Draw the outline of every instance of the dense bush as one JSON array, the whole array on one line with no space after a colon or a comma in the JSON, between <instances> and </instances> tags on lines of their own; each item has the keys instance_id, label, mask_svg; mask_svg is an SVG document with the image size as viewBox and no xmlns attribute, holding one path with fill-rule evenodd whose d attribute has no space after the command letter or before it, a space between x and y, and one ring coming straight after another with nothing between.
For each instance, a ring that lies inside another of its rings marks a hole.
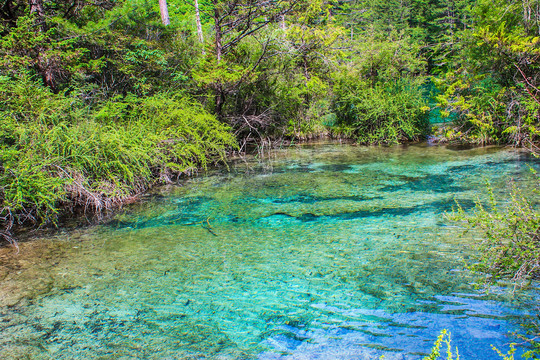
<instances>
[{"instance_id":1,"label":"dense bush","mask_svg":"<svg viewBox=\"0 0 540 360\"><path fill-rule=\"evenodd\" d=\"M481 239L477 245L478 255L468 267L473 271L483 275L482 285L496 285L499 281L508 282L521 287L528 286L540 278L540 213L538 209L538 188L526 190L514 186L507 199L497 200L490 188L490 201L488 205L484 205L478 202L473 213L467 213L461 207L451 216L452 220L465 222L467 229L477 231ZM540 345L537 340L540 335L540 325L533 319L525 323L525 334L515 334L525 343L530 344L530 349L526 352L527 358L536 358L540 353Z\"/></svg>"},{"instance_id":2,"label":"dense bush","mask_svg":"<svg viewBox=\"0 0 540 360\"><path fill-rule=\"evenodd\" d=\"M8 230L13 221L22 222L29 220L39 223L53 222L63 208L81 208L99 212L121 203L157 182L166 182L182 174L190 173L201 167L206 167L210 162L224 158L226 149L235 145L235 140L228 127L220 123L199 104L171 92L143 98L131 96L113 98L94 110L88 110L78 98L56 94L27 77L17 82L4 77L0 83L0 93L2 101L0 129L0 206L4 229Z\"/></svg>"},{"instance_id":3,"label":"dense bush","mask_svg":"<svg viewBox=\"0 0 540 360\"><path fill-rule=\"evenodd\" d=\"M332 110L337 120L337 127L332 131L354 137L358 142L368 144L391 144L421 139L429 132L427 95L422 87L426 79L426 61L418 55L422 44L404 30L398 30L391 25L386 27L387 33L383 35L374 25L370 25L359 37L359 41L353 45L350 61L343 62L332 75L333 85Z\"/></svg>"},{"instance_id":4,"label":"dense bush","mask_svg":"<svg viewBox=\"0 0 540 360\"><path fill-rule=\"evenodd\" d=\"M538 1L524 3L507 0L490 1L481 0L474 6L469 30L461 33L461 51L450 63L449 71L444 72L436 82L442 92L437 98L439 105L447 115L452 114L456 122L453 130L443 134L445 139L482 144L501 143L532 147L540 140L540 104L539 97L540 77L538 76L540 47L539 29L540 23L536 20L540 14Z\"/></svg>"},{"instance_id":5,"label":"dense bush","mask_svg":"<svg viewBox=\"0 0 540 360\"><path fill-rule=\"evenodd\" d=\"M489 207L477 202L475 210L472 214L467 214L460 208L453 218L467 223L468 227L480 231L482 241L478 246L480 256L477 263L470 265L471 270L487 275L486 280L491 284L502 279L508 279L523 286L532 280L540 279L540 214L535 207L536 198L538 190L532 190L531 194L525 195L522 191L514 187L506 204L498 204L492 192Z\"/></svg>"},{"instance_id":6,"label":"dense bush","mask_svg":"<svg viewBox=\"0 0 540 360\"><path fill-rule=\"evenodd\" d=\"M414 83L404 80L393 83L380 83L372 86L367 82L346 77L336 85L336 99L334 105L334 109L343 132L348 133L356 138L358 142L368 144L391 144L420 139L429 132L428 114L429 110L422 88Z\"/></svg>"}]
</instances>

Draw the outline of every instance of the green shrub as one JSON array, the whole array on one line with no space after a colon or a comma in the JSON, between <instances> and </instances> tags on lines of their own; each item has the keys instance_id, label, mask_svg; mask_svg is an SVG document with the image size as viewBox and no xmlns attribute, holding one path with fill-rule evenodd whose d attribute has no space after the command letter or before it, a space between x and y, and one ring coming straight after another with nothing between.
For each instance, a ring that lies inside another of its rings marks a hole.
<instances>
[{"instance_id":1,"label":"green shrub","mask_svg":"<svg viewBox=\"0 0 540 360\"><path fill-rule=\"evenodd\" d=\"M350 78L341 80L335 88L335 94L334 111L337 115L338 123L342 130L355 136L359 142L367 144L382 143L390 144L419 139L427 134L429 130L429 124L428 120L429 108L423 94L422 88L405 78L396 82L379 83L372 85L366 81L356 81Z\"/></svg>"},{"instance_id":2,"label":"green shrub","mask_svg":"<svg viewBox=\"0 0 540 360\"><path fill-rule=\"evenodd\" d=\"M460 360L459 350L456 346L453 350L452 347L451 334L447 329L443 329L437 339L431 352L428 356L424 357L424 360ZM491 347L497 355L504 360L514 360L514 356L515 350L514 344L511 344L508 353L504 354L499 349L494 346Z\"/></svg>"},{"instance_id":3,"label":"green shrub","mask_svg":"<svg viewBox=\"0 0 540 360\"><path fill-rule=\"evenodd\" d=\"M534 206L533 196L537 196L537 189L531 190L532 194L527 195L515 186L510 193L510 198L504 206L499 205L490 189L491 199L489 205L485 206L478 202L473 213L468 215L460 206L457 212L450 217L454 220L465 222L469 228L473 228L480 232L482 240L478 245L479 257L477 262L469 266L471 270L487 275L486 282L490 284L502 279L510 279L514 282L522 285L540 277L540 214Z\"/></svg>"},{"instance_id":4,"label":"green shrub","mask_svg":"<svg viewBox=\"0 0 540 360\"><path fill-rule=\"evenodd\" d=\"M452 351L451 338L451 333L445 329L441 331L441 332L437 339L431 352L429 356L425 357L424 356L424 360L436 360L440 359L453 360L460 360L459 351L457 347ZM445 350L440 349L442 346ZM440 354L443 350L444 354Z\"/></svg>"},{"instance_id":5,"label":"green shrub","mask_svg":"<svg viewBox=\"0 0 540 360\"><path fill-rule=\"evenodd\" d=\"M164 93L141 99L131 96L111 99L97 109L87 109L79 99L54 93L28 78L17 80L4 78L0 83L1 116L0 129L0 212L6 237L13 221L21 223L28 221L41 223L55 222L58 215L67 208L80 208L98 213L123 202L158 182L168 182L183 174L188 174L217 160L223 160L227 148L235 146L235 140L228 128L203 109L201 105L174 93Z\"/></svg>"},{"instance_id":6,"label":"green shrub","mask_svg":"<svg viewBox=\"0 0 540 360\"><path fill-rule=\"evenodd\" d=\"M458 205L458 211L451 215L451 219L464 222L468 228L479 232L482 240L477 245L478 255L473 263L468 266L473 271L485 275L482 282L485 285L491 285L497 282L510 280L514 285L526 286L540 278L540 213L537 208L538 188L526 190L515 187L514 185L507 200L499 203L490 188L490 201L488 205L484 205L478 202L472 214L466 212ZM540 333L540 327L536 319L526 319L524 334L514 334L519 338L530 345L530 349L525 353L525 358L536 358L540 353L540 345L537 340ZM503 359L513 359L511 350Z\"/></svg>"},{"instance_id":7,"label":"green shrub","mask_svg":"<svg viewBox=\"0 0 540 360\"><path fill-rule=\"evenodd\" d=\"M514 96L511 90L500 86L491 76L472 76L462 69L458 71L445 73L444 78L434 78L434 82L440 91L436 98L442 117L453 119L453 127L440 136L446 141L463 142L482 145L514 142L510 133L512 124L511 113L506 107ZM518 131L522 132L526 131L525 126Z\"/></svg>"}]
</instances>

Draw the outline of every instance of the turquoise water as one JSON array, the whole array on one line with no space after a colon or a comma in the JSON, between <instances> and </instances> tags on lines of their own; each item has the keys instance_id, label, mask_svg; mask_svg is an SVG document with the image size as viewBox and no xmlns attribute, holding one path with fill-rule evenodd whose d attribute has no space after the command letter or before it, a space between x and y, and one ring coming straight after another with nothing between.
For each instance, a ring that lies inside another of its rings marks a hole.
<instances>
[{"instance_id":1,"label":"turquoise water","mask_svg":"<svg viewBox=\"0 0 540 360\"><path fill-rule=\"evenodd\" d=\"M473 243L479 240L473 232L463 236L461 226L444 218L457 199L464 208L472 208L475 199L485 200L485 181L490 180L496 193L504 193L513 181L526 188L535 184L528 166L539 167L537 161L518 151L489 148L460 151L442 147L415 146L386 148L328 144L297 146L267 154L264 160L252 158L232 162L228 171L220 170L157 190L101 226L62 230L53 235L21 243L19 255L11 248L0 249L0 359L375 359L384 354L385 359L418 359L429 352L440 330L449 329L463 359L496 359L492 344L506 351L512 339L507 333L518 330L523 316L533 312L539 296L533 291L515 291L505 288L492 288L488 294L473 287L474 277L463 266L474 254Z\"/></svg>"}]
</instances>

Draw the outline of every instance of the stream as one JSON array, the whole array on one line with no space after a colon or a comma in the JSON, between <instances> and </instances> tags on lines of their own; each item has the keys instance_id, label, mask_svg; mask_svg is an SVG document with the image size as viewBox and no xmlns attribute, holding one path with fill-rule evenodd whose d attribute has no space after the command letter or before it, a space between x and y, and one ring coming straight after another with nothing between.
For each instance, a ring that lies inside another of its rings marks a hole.
<instances>
[{"instance_id":1,"label":"stream","mask_svg":"<svg viewBox=\"0 0 540 360\"><path fill-rule=\"evenodd\" d=\"M11 246L0 247L0 359L379 359L419 359L428 354L441 330L449 330L463 360L498 359L492 344L505 353L526 316L537 313L539 289L521 290L503 286L484 289L475 286L481 275L469 273L465 265L476 256L474 245L481 239L473 230L465 234L463 225L446 218L457 203L470 212L477 201L487 202L486 181L502 200L513 184L530 190L537 182L529 167L540 170L540 161L515 149L489 148L461 149L423 144L391 147L364 147L326 142L293 146L265 154L231 161L230 165L153 191L100 225L61 228L50 235L27 235L18 252Z\"/></svg>"}]
</instances>

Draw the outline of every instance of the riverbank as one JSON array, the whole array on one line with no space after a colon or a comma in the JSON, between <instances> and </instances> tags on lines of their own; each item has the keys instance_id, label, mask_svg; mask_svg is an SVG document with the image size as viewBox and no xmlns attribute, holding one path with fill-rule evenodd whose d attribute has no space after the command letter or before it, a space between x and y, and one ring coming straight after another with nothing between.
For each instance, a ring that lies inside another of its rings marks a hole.
<instances>
[{"instance_id":1,"label":"riverbank","mask_svg":"<svg viewBox=\"0 0 540 360\"><path fill-rule=\"evenodd\" d=\"M105 221L124 205L138 201L156 186L175 183L182 177L194 175L212 166L243 158L229 129L192 103L192 119L199 117L199 122L188 122L180 119L187 110L182 99L152 107L142 101L130 113L122 126L112 127L87 120L79 121L76 126L60 125L27 127L14 127L13 136L18 136L17 141L25 140L5 163L4 170L12 175L1 177L5 193L0 234L6 244L15 244L20 235L33 230L51 228L71 224L77 226ZM330 128L324 135L302 140L272 140L268 138L260 144L243 145L239 148L263 158L279 149L300 144L308 145L329 142L359 146L354 139L343 135L336 139L337 134L330 138ZM471 149L474 144L450 143L445 140L429 138L424 146L441 146L456 150ZM158 118L165 115L176 128L162 131L163 121ZM184 105L181 114L170 113L170 107ZM189 145L183 140L191 136L194 143ZM156 121L151 121L150 114L159 116ZM422 143L408 142L400 146L407 146ZM35 150L37 143L46 151Z\"/></svg>"},{"instance_id":2,"label":"riverbank","mask_svg":"<svg viewBox=\"0 0 540 360\"><path fill-rule=\"evenodd\" d=\"M193 173L225 158L228 150L236 146L236 141L229 128L203 109L201 105L184 97L160 95L139 99L131 97L122 101L108 102L91 111L75 99L52 93L45 88L29 85L34 91L32 97L11 101L10 106L1 111L8 114L0 124L0 135L2 154L0 165L0 237L9 242L14 242L11 230L14 226L31 224L35 227L55 224L62 215L79 213L100 214L131 201L156 184L170 182L185 174Z\"/></svg>"}]
</instances>

